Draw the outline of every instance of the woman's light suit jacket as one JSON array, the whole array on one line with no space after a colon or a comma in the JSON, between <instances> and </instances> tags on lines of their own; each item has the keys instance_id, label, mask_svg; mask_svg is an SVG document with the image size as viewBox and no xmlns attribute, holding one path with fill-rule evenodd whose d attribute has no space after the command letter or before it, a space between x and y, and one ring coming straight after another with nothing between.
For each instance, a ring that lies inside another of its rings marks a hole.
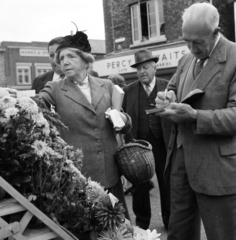
<instances>
[{"instance_id":1,"label":"woman's light suit jacket","mask_svg":"<svg viewBox=\"0 0 236 240\"><path fill-rule=\"evenodd\" d=\"M89 81L91 92L92 104L90 104L84 95L73 81L66 79L53 82L48 82L44 89L40 93L40 95L49 109L51 104L55 106L55 110L60 116L64 124L68 126L69 130L60 129L61 137L70 145L82 149L84 155L82 173L87 177L91 177L92 180L99 182L106 188L113 187L118 182L119 176L118 170L114 158L114 154L117 148L117 143L112 123L105 117L105 113L108 108L111 107L111 101L113 86L111 81L93 77L89 75ZM130 130L131 126L127 126L122 130L124 134Z\"/></svg>"}]
</instances>

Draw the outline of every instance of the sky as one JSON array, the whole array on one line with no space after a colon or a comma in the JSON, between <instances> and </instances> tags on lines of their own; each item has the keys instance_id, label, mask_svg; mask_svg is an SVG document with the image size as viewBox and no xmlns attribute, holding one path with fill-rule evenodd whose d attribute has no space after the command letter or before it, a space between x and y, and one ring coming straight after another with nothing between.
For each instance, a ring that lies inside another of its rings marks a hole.
<instances>
[{"instance_id":1,"label":"sky","mask_svg":"<svg viewBox=\"0 0 236 240\"><path fill-rule=\"evenodd\" d=\"M89 39L100 39L104 41L105 37L103 9L103 0L0 0L0 7L1 11L0 16L0 42L5 41L27 42L38 41L47 42L56 37L71 34L71 31L76 32L76 27L72 22L76 23L79 31L87 30L85 31Z\"/></svg>"}]
</instances>

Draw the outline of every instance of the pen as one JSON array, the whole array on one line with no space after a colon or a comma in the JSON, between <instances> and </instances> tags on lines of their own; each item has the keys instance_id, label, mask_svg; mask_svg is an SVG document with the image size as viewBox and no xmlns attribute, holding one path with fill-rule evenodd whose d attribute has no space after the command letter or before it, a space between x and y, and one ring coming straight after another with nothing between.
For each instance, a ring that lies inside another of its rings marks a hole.
<instances>
[{"instance_id":1,"label":"pen","mask_svg":"<svg viewBox=\"0 0 236 240\"><path fill-rule=\"evenodd\" d=\"M164 92L165 99L163 100L167 100L167 91L168 93L167 87Z\"/></svg>"}]
</instances>

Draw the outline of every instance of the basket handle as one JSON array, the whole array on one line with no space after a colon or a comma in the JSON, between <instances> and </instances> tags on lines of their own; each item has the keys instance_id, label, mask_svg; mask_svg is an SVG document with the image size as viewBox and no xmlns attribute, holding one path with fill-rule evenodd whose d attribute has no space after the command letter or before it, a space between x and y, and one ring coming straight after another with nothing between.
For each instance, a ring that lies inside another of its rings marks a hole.
<instances>
[{"instance_id":1,"label":"basket handle","mask_svg":"<svg viewBox=\"0 0 236 240\"><path fill-rule=\"evenodd\" d=\"M132 132L130 132L126 134L125 137L125 141L126 143L135 142L135 139L133 137Z\"/></svg>"}]
</instances>

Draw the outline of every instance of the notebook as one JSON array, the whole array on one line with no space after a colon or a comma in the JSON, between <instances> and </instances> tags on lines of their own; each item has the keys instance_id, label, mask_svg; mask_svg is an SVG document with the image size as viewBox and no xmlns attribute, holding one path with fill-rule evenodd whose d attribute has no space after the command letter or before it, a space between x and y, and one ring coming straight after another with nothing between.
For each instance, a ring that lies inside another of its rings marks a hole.
<instances>
[{"instance_id":1,"label":"notebook","mask_svg":"<svg viewBox=\"0 0 236 240\"><path fill-rule=\"evenodd\" d=\"M193 100L195 100L201 96L204 95L205 92L200 89L195 89L193 90L187 94L183 100L181 100L181 103L191 104Z\"/></svg>"},{"instance_id":2,"label":"notebook","mask_svg":"<svg viewBox=\"0 0 236 240\"><path fill-rule=\"evenodd\" d=\"M192 102L201 96L204 95L205 92L200 89L194 89L194 90L188 93L185 97L180 103L183 103L191 105ZM170 104L165 104L167 105L163 105L163 107L157 109L157 108L145 110L146 112L146 114L152 114L157 113L163 111L164 111L164 109Z\"/></svg>"}]
</instances>

